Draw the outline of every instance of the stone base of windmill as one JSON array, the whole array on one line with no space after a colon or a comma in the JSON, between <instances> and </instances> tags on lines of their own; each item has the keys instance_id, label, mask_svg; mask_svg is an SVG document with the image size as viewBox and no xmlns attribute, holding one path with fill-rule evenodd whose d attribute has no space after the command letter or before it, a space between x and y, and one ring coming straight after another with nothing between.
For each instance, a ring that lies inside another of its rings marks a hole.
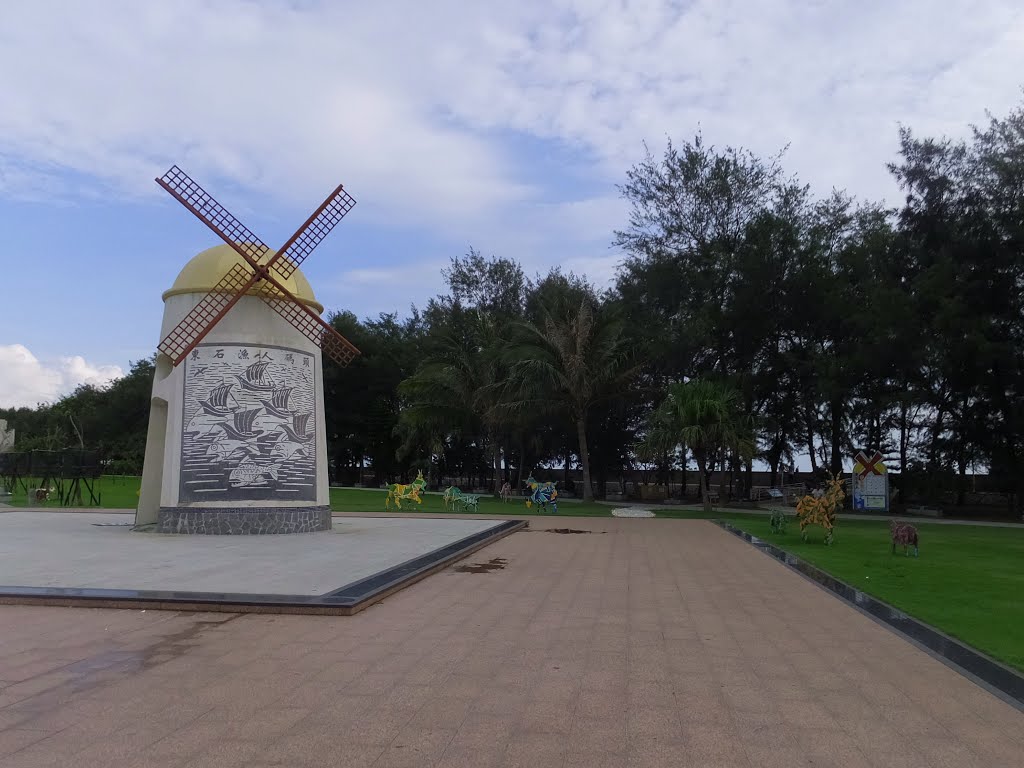
<instances>
[{"instance_id":1,"label":"stone base of windmill","mask_svg":"<svg viewBox=\"0 0 1024 768\"><path fill-rule=\"evenodd\" d=\"M287 507L268 507L160 508L155 529L157 533L180 534L243 535L310 533L329 530L333 527L330 506Z\"/></svg>"}]
</instances>

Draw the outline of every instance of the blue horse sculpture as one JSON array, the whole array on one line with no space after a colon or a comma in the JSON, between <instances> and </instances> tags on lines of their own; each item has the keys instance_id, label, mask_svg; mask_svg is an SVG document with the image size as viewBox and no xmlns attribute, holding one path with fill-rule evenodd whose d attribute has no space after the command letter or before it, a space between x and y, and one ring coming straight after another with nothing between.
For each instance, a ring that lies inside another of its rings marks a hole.
<instances>
[{"instance_id":1,"label":"blue horse sculpture","mask_svg":"<svg viewBox=\"0 0 1024 768\"><path fill-rule=\"evenodd\" d=\"M535 503L541 510L545 510L549 503L554 514L557 514L557 502L558 492L553 482L540 483L531 476L526 481L526 485L530 492L526 499L526 506L530 509Z\"/></svg>"}]
</instances>

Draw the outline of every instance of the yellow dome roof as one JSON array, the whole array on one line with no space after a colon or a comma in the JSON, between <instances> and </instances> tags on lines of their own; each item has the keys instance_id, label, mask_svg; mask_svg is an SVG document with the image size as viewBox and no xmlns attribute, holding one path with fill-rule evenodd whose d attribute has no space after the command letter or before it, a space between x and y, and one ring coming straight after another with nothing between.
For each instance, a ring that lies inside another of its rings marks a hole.
<instances>
[{"instance_id":1,"label":"yellow dome roof","mask_svg":"<svg viewBox=\"0 0 1024 768\"><path fill-rule=\"evenodd\" d=\"M189 293L205 293L210 291L234 265L239 264L250 270L248 263L232 248L226 244L221 244L200 252L187 263L176 278L171 288L163 293L162 297L164 301L171 296ZM287 290L304 303L319 312L323 312L323 307L316 299L311 285L299 269L295 269L289 278L285 280L278 278ZM280 291L264 281L260 281L247 292L252 295L266 294L280 296ZM260 262L264 263L274 256L276 251L269 249Z\"/></svg>"}]
</instances>

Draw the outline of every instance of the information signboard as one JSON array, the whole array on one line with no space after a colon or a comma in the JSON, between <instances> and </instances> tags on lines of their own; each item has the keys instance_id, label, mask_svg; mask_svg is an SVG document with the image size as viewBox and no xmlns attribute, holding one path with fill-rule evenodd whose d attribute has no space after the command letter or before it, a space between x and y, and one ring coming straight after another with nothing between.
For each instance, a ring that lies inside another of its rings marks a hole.
<instances>
[{"instance_id":1,"label":"information signboard","mask_svg":"<svg viewBox=\"0 0 1024 768\"><path fill-rule=\"evenodd\" d=\"M875 451L869 455L866 451L861 451L856 454L851 479L853 509L858 510L884 512L889 512L889 494L887 469L884 463L882 453Z\"/></svg>"}]
</instances>

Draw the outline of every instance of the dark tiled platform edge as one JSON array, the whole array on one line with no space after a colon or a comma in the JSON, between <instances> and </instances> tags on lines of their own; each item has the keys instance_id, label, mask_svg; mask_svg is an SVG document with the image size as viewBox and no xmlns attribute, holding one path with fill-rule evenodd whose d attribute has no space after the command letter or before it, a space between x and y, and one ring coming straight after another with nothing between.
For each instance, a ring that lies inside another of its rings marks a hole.
<instances>
[{"instance_id":1,"label":"dark tiled platform edge","mask_svg":"<svg viewBox=\"0 0 1024 768\"><path fill-rule=\"evenodd\" d=\"M423 578L524 527L526 523L520 520L509 520L435 550L318 596L302 595L226 593L15 586L0 586L0 604L56 605L61 606L175 610L179 611L281 613L352 615Z\"/></svg>"},{"instance_id":2,"label":"dark tiled platform edge","mask_svg":"<svg viewBox=\"0 0 1024 768\"><path fill-rule=\"evenodd\" d=\"M258 535L309 533L330 530L332 526L331 509L327 505L304 507L234 507L200 508L161 507L158 512L158 519L154 532L163 534Z\"/></svg>"},{"instance_id":3,"label":"dark tiled platform edge","mask_svg":"<svg viewBox=\"0 0 1024 768\"><path fill-rule=\"evenodd\" d=\"M1024 712L1024 676L989 656L912 617L892 606L859 590L776 546L720 520L713 520L716 524L781 562L889 628L904 636L971 680L982 685L1018 709Z\"/></svg>"}]
</instances>

